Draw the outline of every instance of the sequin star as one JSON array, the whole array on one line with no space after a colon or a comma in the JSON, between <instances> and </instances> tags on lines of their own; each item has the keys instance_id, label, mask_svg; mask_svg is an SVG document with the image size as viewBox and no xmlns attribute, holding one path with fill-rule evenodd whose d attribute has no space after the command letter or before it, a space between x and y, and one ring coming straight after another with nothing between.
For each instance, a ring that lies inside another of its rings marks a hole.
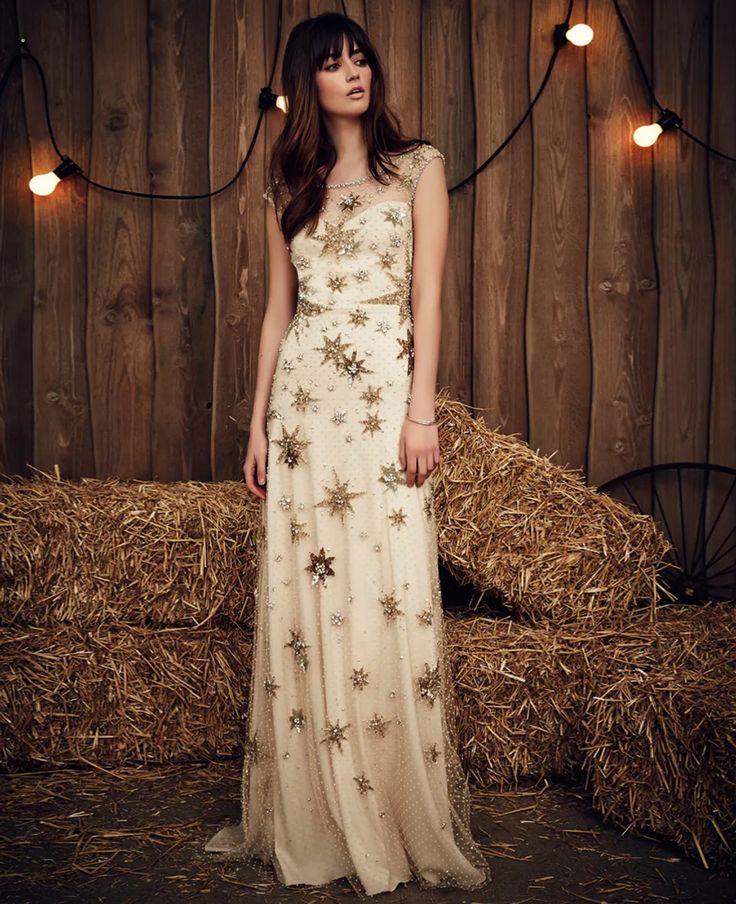
<instances>
[{"instance_id":1,"label":"sequin star","mask_svg":"<svg viewBox=\"0 0 736 904\"><path fill-rule=\"evenodd\" d=\"M394 526L403 526L406 522L407 514L403 511L403 507L398 510L399 511L393 510L389 516L389 519Z\"/></svg>"},{"instance_id":2,"label":"sequin star","mask_svg":"<svg viewBox=\"0 0 736 904\"><path fill-rule=\"evenodd\" d=\"M345 210L354 211L356 207L362 206L361 195L357 195L352 192L348 192L350 193L341 195L338 202L338 205L343 213Z\"/></svg>"},{"instance_id":3,"label":"sequin star","mask_svg":"<svg viewBox=\"0 0 736 904\"><path fill-rule=\"evenodd\" d=\"M297 391L293 393L294 397L292 404L292 406L296 407L300 412L304 412L309 405L318 400L312 397L310 390L305 389L299 384Z\"/></svg>"},{"instance_id":4,"label":"sequin star","mask_svg":"<svg viewBox=\"0 0 736 904\"><path fill-rule=\"evenodd\" d=\"M325 587L327 576L336 574L329 564L334 560L335 556L326 556L324 547L321 547L318 555L310 552L310 564L304 569L312 573L312 584L313 586L320 582Z\"/></svg>"},{"instance_id":5,"label":"sequin star","mask_svg":"<svg viewBox=\"0 0 736 904\"><path fill-rule=\"evenodd\" d=\"M366 419L360 421L360 423L364 425L363 433L370 432L372 436L375 431L383 432L380 424L386 420L379 418L378 414L374 413L368 415Z\"/></svg>"},{"instance_id":6,"label":"sequin star","mask_svg":"<svg viewBox=\"0 0 736 904\"><path fill-rule=\"evenodd\" d=\"M404 615L403 610L399 609L398 604L400 601L392 594L383 594L378 598L382 606L386 617L389 621L394 620L399 615Z\"/></svg>"},{"instance_id":7,"label":"sequin star","mask_svg":"<svg viewBox=\"0 0 736 904\"><path fill-rule=\"evenodd\" d=\"M327 721L327 726L323 729L325 736L320 743L326 743L330 749L333 744L337 744L339 750L342 751L341 742L347 739L345 731L351 725L348 723L342 727L339 719L333 724Z\"/></svg>"},{"instance_id":8,"label":"sequin star","mask_svg":"<svg viewBox=\"0 0 736 904\"><path fill-rule=\"evenodd\" d=\"M390 724L390 720L384 720L379 714L375 713L371 720L367 724L367 728L384 738L384 736Z\"/></svg>"},{"instance_id":9,"label":"sequin star","mask_svg":"<svg viewBox=\"0 0 736 904\"><path fill-rule=\"evenodd\" d=\"M382 389L380 386L375 388L369 384L369 385L360 396L361 400L365 401L368 406L379 403L382 399L381 395Z\"/></svg>"},{"instance_id":10,"label":"sequin star","mask_svg":"<svg viewBox=\"0 0 736 904\"><path fill-rule=\"evenodd\" d=\"M426 661L424 664L424 675L417 678L417 682L419 690L419 697L427 701L431 707L433 706L441 685L441 678L438 662L432 669Z\"/></svg>"},{"instance_id":11,"label":"sequin star","mask_svg":"<svg viewBox=\"0 0 736 904\"><path fill-rule=\"evenodd\" d=\"M401 225L406 217L406 211L397 207L391 207L384 211L384 216L387 222L388 222L395 226Z\"/></svg>"},{"instance_id":12,"label":"sequin star","mask_svg":"<svg viewBox=\"0 0 736 904\"><path fill-rule=\"evenodd\" d=\"M387 489L389 488L396 492L399 479L402 477L402 471L396 468L395 463L392 463L388 466L381 466L382 474L379 480L384 483Z\"/></svg>"},{"instance_id":13,"label":"sequin star","mask_svg":"<svg viewBox=\"0 0 736 904\"><path fill-rule=\"evenodd\" d=\"M437 748L436 742L429 745L425 746L424 751L425 760L429 763L432 764L436 763L440 755L440 751Z\"/></svg>"},{"instance_id":14,"label":"sequin star","mask_svg":"<svg viewBox=\"0 0 736 904\"><path fill-rule=\"evenodd\" d=\"M357 240L358 230L344 228L341 224L335 225L325 222L325 232L319 236L315 234L314 238L321 241L323 245L320 255L331 254L338 256L354 256L361 246Z\"/></svg>"},{"instance_id":15,"label":"sequin star","mask_svg":"<svg viewBox=\"0 0 736 904\"><path fill-rule=\"evenodd\" d=\"M331 623L334 625L339 626L343 624L344 616L339 612L333 612L330 617Z\"/></svg>"},{"instance_id":16,"label":"sequin star","mask_svg":"<svg viewBox=\"0 0 736 904\"><path fill-rule=\"evenodd\" d=\"M390 270L396 261L396 255L389 252L383 252L379 257L379 261L381 265L384 270Z\"/></svg>"},{"instance_id":17,"label":"sequin star","mask_svg":"<svg viewBox=\"0 0 736 904\"><path fill-rule=\"evenodd\" d=\"M363 366L365 359L357 359L357 354L354 349L350 357L343 353L341 360L337 366L339 371L348 376L350 382L353 383L356 377L362 380L362 374L374 372Z\"/></svg>"},{"instance_id":18,"label":"sequin star","mask_svg":"<svg viewBox=\"0 0 736 904\"><path fill-rule=\"evenodd\" d=\"M290 728L300 733L307 723L302 709L297 710L292 708L292 712L289 718L290 722Z\"/></svg>"},{"instance_id":19,"label":"sequin star","mask_svg":"<svg viewBox=\"0 0 736 904\"><path fill-rule=\"evenodd\" d=\"M315 347L313 350L321 352L323 356L322 364L326 363L331 360L339 367L344 356L346 348L352 344L348 342L341 342L341 333L338 333L337 337L333 339L323 335L323 348Z\"/></svg>"},{"instance_id":20,"label":"sequin star","mask_svg":"<svg viewBox=\"0 0 736 904\"><path fill-rule=\"evenodd\" d=\"M407 356L407 372L409 373L413 372L414 354L413 335L412 330L407 329L407 339L396 338L401 347L401 350L397 356L397 360Z\"/></svg>"},{"instance_id":21,"label":"sequin star","mask_svg":"<svg viewBox=\"0 0 736 904\"><path fill-rule=\"evenodd\" d=\"M292 544L297 543L302 539L308 537L309 533L303 529L307 522L298 522L296 518L292 517L290 521L290 535Z\"/></svg>"},{"instance_id":22,"label":"sequin star","mask_svg":"<svg viewBox=\"0 0 736 904\"><path fill-rule=\"evenodd\" d=\"M326 281L329 288L333 291L337 291L341 292L344 287L346 283L346 277L342 275L337 275L331 274Z\"/></svg>"},{"instance_id":23,"label":"sequin star","mask_svg":"<svg viewBox=\"0 0 736 904\"><path fill-rule=\"evenodd\" d=\"M304 459L303 450L310 444L310 440L302 440L297 437L301 426L297 425L292 433L288 432L282 423L282 437L275 440L276 444L282 447L279 457L279 462L285 462L290 469L302 463Z\"/></svg>"},{"instance_id":24,"label":"sequin star","mask_svg":"<svg viewBox=\"0 0 736 904\"><path fill-rule=\"evenodd\" d=\"M276 690L281 686L275 682L275 676L271 675L266 677L263 682L263 685L267 695L271 697L275 697Z\"/></svg>"},{"instance_id":25,"label":"sequin star","mask_svg":"<svg viewBox=\"0 0 736 904\"><path fill-rule=\"evenodd\" d=\"M357 783L358 789L361 795L365 795L369 790L374 790L370 783L368 779L363 772L360 776L354 776L354 781Z\"/></svg>"},{"instance_id":26,"label":"sequin star","mask_svg":"<svg viewBox=\"0 0 736 904\"><path fill-rule=\"evenodd\" d=\"M308 657L306 651L310 645L306 644L303 638L300 630L296 630L290 629L291 638L290 642L284 644L284 647L292 647L296 663L306 672L308 665Z\"/></svg>"},{"instance_id":27,"label":"sequin star","mask_svg":"<svg viewBox=\"0 0 736 904\"><path fill-rule=\"evenodd\" d=\"M326 498L315 504L315 507L328 507L331 516L338 514L340 515L341 523L344 524L346 512L354 513L351 500L366 493L363 491L349 492L348 487L349 481L341 482L333 466L334 485L332 487L326 486L322 487L327 494Z\"/></svg>"},{"instance_id":28,"label":"sequin star","mask_svg":"<svg viewBox=\"0 0 736 904\"><path fill-rule=\"evenodd\" d=\"M368 684L368 672L367 674L362 666L359 670L354 668L351 678L354 688L361 690Z\"/></svg>"},{"instance_id":29,"label":"sequin star","mask_svg":"<svg viewBox=\"0 0 736 904\"><path fill-rule=\"evenodd\" d=\"M349 320L351 324L357 326L361 326L365 324L368 320L368 316L367 312L361 309L356 309L351 312L349 316Z\"/></svg>"},{"instance_id":30,"label":"sequin star","mask_svg":"<svg viewBox=\"0 0 736 904\"><path fill-rule=\"evenodd\" d=\"M432 612L431 608L425 608L423 611L417 614L417 618L420 623L427 625L431 625L433 620L432 616Z\"/></svg>"}]
</instances>

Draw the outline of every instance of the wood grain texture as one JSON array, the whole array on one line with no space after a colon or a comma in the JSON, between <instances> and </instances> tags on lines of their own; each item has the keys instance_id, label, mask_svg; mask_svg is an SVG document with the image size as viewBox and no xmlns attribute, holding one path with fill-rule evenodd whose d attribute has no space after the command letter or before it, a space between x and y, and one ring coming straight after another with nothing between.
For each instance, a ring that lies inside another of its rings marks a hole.
<instances>
[{"instance_id":1,"label":"wood grain texture","mask_svg":"<svg viewBox=\"0 0 736 904\"><path fill-rule=\"evenodd\" d=\"M78 179L33 204L33 366L34 464L47 469L58 463L63 473L90 473L94 465L86 352L86 286L87 184ZM18 23L34 54L42 60L49 89L49 110L56 140L86 169L90 130L90 95L89 34L85 20L75 16L68 4L56 4L47 0L40 4L18 6ZM52 171L59 162L48 135L43 102L43 86L36 68L24 64L22 71L25 120L28 124L33 173ZM79 48L80 53L71 53L69 48Z\"/></svg>"},{"instance_id":2,"label":"wood grain texture","mask_svg":"<svg viewBox=\"0 0 736 904\"><path fill-rule=\"evenodd\" d=\"M152 203L151 259L151 310L155 367L152 432L152 473L155 480L208 480L211 474L210 455L212 376L215 304L210 247L211 199L157 200ZM210 91L209 3L198 0L151 0L148 43L151 94L149 157L152 191L156 194L205 194L213 188L208 174Z\"/></svg>"},{"instance_id":3,"label":"wood grain texture","mask_svg":"<svg viewBox=\"0 0 736 904\"><path fill-rule=\"evenodd\" d=\"M87 355L96 475L145 479L152 475L152 423L155 368L150 296L152 200L96 190L89 191L87 211ZM139 191L151 191L148 151L150 69L147 51L147 0L132 0L125 4L110 5L101 0L90 0L90 42L94 80L91 111L92 126L89 171L93 179L118 188Z\"/></svg>"},{"instance_id":4,"label":"wood grain texture","mask_svg":"<svg viewBox=\"0 0 736 904\"><path fill-rule=\"evenodd\" d=\"M593 486L651 462L691 459L736 466L736 290L736 167L673 131L646 150L632 144L633 128L657 118L610 0L576 0L571 19L591 23L595 36L588 48L563 47L538 106L508 146L471 183L451 194L451 232L443 295L443 343L438 382L504 432L518 434L542 453L582 471ZM247 166L231 186L208 200L154 200L111 193L70 177L45 199L30 196L28 178L59 163L46 131L40 79L27 61L8 82L0 111L0 287L0 470L24 474L27 462L70 478L88 475L167 480L239 478L248 438L262 316L267 298L265 170L271 146L283 122L280 111L268 111ZM0 53L9 60L22 32L46 71L51 119L61 148L103 185L158 194L203 194L225 185L240 167L259 118L258 93L272 71L278 4L269 0L136 0L114 5L95 0L0 0ZM346 0L346 11L365 26L379 50L388 78L388 98L406 134L426 137L445 154L448 186L459 183L495 150L521 118L544 75L553 48L552 31L566 11L566 0ZM729 0L621 0L659 101L681 114L686 128L728 153L736 153L734 116L736 8ZM291 27L307 16L342 7L333 0L289 0L283 4L283 27L273 87L279 93L281 58ZM702 485L685 489L694 500Z\"/></svg>"},{"instance_id":5,"label":"wood grain texture","mask_svg":"<svg viewBox=\"0 0 736 904\"><path fill-rule=\"evenodd\" d=\"M33 271L34 254L33 237L33 200L27 186L31 173L31 152L24 107L21 65L16 65L4 90L0 108L0 284L0 471L8 475L28 473L27 464L34 461L34 419L32 338L34 298ZM19 31L14 0L0 0L0 57L3 69L18 48Z\"/></svg>"}]
</instances>

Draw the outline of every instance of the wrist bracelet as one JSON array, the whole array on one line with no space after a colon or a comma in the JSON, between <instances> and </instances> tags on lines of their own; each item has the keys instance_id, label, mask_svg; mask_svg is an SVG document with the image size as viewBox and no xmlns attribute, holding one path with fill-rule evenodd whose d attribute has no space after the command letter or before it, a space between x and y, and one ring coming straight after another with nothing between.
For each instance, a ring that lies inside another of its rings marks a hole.
<instances>
[{"instance_id":1,"label":"wrist bracelet","mask_svg":"<svg viewBox=\"0 0 736 904\"><path fill-rule=\"evenodd\" d=\"M408 415L407 412L406 417L407 419L415 423L426 426L436 425L436 420L431 420L431 421L419 419L414 418Z\"/></svg>"}]
</instances>

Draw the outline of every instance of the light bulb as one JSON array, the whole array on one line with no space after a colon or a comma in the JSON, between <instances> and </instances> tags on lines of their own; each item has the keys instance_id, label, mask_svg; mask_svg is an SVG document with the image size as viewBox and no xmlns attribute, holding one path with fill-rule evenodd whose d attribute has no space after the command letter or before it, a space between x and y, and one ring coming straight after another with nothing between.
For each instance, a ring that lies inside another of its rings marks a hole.
<instances>
[{"instance_id":1,"label":"light bulb","mask_svg":"<svg viewBox=\"0 0 736 904\"><path fill-rule=\"evenodd\" d=\"M593 31L591 27L582 23L578 23L565 32L565 36L570 43L580 47L585 46L591 42L593 37Z\"/></svg>"},{"instance_id":2,"label":"light bulb","mask_svg":"<svg viewBox=\"0 0 736 904\"><path fill-rule=\"evenodd\" d=\"M655 123L638 127L633 133L633 140L638 146L645 147L649 147L654 144L663 130L659 123Z\"/></svg>"},{"instance_id":3,"label":"light bulb","mask_svg":"<svg viewBox=\"0 0 736 904\"><path fill-rule=\"evenodd\" d=\"M44 196L51 194L61 180L53 171L37 175L29 179L29 188L35 195Z\"/></svg>"}]
</instances>

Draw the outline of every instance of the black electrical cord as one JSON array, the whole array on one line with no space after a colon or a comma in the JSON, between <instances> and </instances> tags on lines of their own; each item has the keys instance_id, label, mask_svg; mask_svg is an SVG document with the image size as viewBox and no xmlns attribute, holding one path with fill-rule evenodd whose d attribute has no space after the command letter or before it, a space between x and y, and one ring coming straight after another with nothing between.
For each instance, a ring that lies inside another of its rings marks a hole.
<instances>
[{"instance_id":1,"label":"black electrical cord","mask_svg":"<svg viewBox=\"0 0 736 904\"><path fill-rule=\"evenodd\" d=\"M35 65L40 76L43 90L45 116L51 142L62 163L57 168L62 177L73 174L78 175L89 184L105 190L126 195L164 200L194 200L213 197L231 186L240 176L251 155L258 136L265 111L271 107L276 98L270 86L273 81L281 39L283 16L283 0L279 0L275 48L268 85L262 88L259 97L260 112L252 138L242 162L235 174L225 185L211 192L183 195L149 193L115 188L99 183L87 176L80 167L60 150L56 141L49 113L47 85L43 69L38 61L26 46L25 39L21 39L21 49L10 61L0 78L0 98L16 64L26 57ZM574 0L569 0L565 20L554 28L554 48L544 76L534 97L519 121L504 140L482 164L448 191L453 192L470 182L492 162L510 142L529 116L550 78L559 51L566 43L565 33L568 28ZM629 26L620 8L618 0L612 0L618 18L625 33L651 99L662 115L659 121L663 128L674 127L710 152L733 162L736 158L715 149L685 129L679 116L661 105L655 95Z\"/></svg>"},{"instance_id":2,"label":"black electrical cord","mask_svg":"<svg viewBox=\"0 0 736 904\"><path fill-rule=\"evenodd\" d=\"M660 111L665 119L672 122L667 122L708 151L736 163L736 157L724 153L712 147L682 127L680 118L662 106L656 96L646 72L632 33L620 7L619 0L612 0L615 11L628 40L652 102Z\"/></svg>"}]
</instances>

